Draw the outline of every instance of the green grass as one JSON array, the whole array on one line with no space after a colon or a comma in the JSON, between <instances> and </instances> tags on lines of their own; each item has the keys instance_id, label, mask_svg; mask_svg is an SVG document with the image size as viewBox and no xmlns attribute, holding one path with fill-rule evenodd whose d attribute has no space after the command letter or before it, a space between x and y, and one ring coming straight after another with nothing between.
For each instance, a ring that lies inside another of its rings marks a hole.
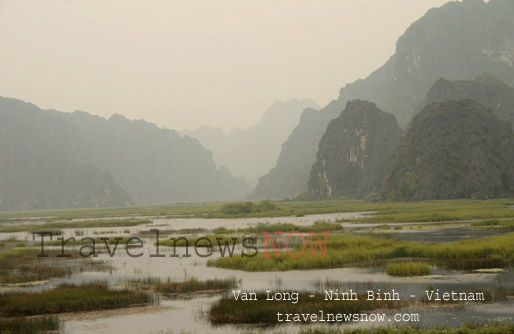
<instances>
[{"instance_id":1,"label":"green grass","mask_svg":"<svg viewBox=\"0 0 514 334\"><path fill-rule=\"evenodd\" d=\"M82 271L85 267L88 270L102 271L112 269L102 261L83 258L75 249L65 253L71 257L61 259L57 262L47 260L57 258L61 254L61 250L51 249L45 249L45 253L49 257L37 257L41 250L37 248L14 248L0 252L0 284L11 284L26 283L46 280L54 278L61 278L66 277L75 272ZM73 260L72 264L67 266L68 260Z\"/></svg>"},{"instance_id":2,"label":"green grass","mask_svg":"<svg viewBox=\"0 0 514 334\"><path fill-rule=\"evenodd\" d=\"M183 238L173 237L177 240L164 239L159 241L159 246L172 247L194 247L196 244L200 246L212 246L214 251L219 249L218 243L224 247L226 243L231 247L234 243L239 246L246 236L253 235L263 242L264 238L261 232L273 232L277 231L288 232L296 231L304 233L322 231L342 231L343 227L338 223L332 223L319 221L309 226L303 226L291 224L281 223L272 224L268 223L259 223L251 227L239 229L228 229L224 227L220 227L213 230L219 233L216 234L209 234L204 236ZM291 238L289 245L297 244L299 240ZM246 234L239 237L232 236L233 233ZM272 237L276 243L275 235L271 234Z\"/></svg>"},{"instance_id":3,"label":"green grass","mask_svg":"<svg viewBox=\"0 0 514 334\"><path fill-rule=\"evenodd\" d=\"M514 231L514 220L509 219L505 220L491 219L489 220L483 220L478 222L474 222L470 225L474 227L479 227L491 229L495 230L497 229L503 231Z\"/></svg>"},{"instance_id":4,"label":"green grass","mask_svg":"<svg viewBox=\"0 0 514 334\"><path fill-rule=\"evenodd\" d=\"M33 233L42 232L47 232L51 231L53 234L57 234L54 232L64 228L86 228L109 227L120 227L133 226L152 223L152 221L148 219L136 220L131 219L129 220L123 220L102 220L78 221L68 222L64 221L33 225L21 225L0 227L0 233L27 232Z\"/></svg>"},{"instance_id":5,"label":"green grass","mask_svg":"<svg viewBox=\"0 0 514 334\"><path fill-rule=\"evenodd\" d=\"M328 238L326 256L322 257L319 247L315 256L311 258L310 245L307 241L306 252L300 257L294 258L283 251L279 258L272 250L268 249L269 257L262 257L260 253L254 257L244 257L237 255L207 261L208 266L249 271L274 271L341 267L348 266L368 266L387 259L408 258L417 258L430 260L436 264L455 269L471 269L503 267L514 264L514 233L478 239L457 241L446 243L427 243L389 239L366 236L358 236L343 233L339 234L330 234Z\"/></svg>"},{"instance_id":6,"label":"green grass","mask_svg":"<svg viewBox=\"0 0 514 334\"><path fill-rule=\"evenodd\" d=\"M278 206L270 200L263 200L257 203L253 202L233 202L224 204L221 208L221 212L224 214L233 215L250 214L267 212L271 212L279 210Z\"/></svg>"},{"instance_id":7,"label":"green grass","mask_svg":"<svg viewBox=\"0 0 514 334\"><path fill-rule=\"evenodd\" d=\"M11 237L3 240L0 240L0 250L2 250L4 248L20 247L24 247L28 244L25 241L16 239L16 238Z\"/></svg>"},{"instance_id":8,"label":"green grass","mask_svg":"<svg viewBox=\"0 0 514 334\"><path fill-rule=\"evenodd\" d=\"M185 247L187 243L188 247L192 247L198 242L198 246L213 246L214 249L218 249L218 241L223 247L227 242L229 246L234 244L233 236L231 234L237 233L246 235L240 237L235 241L236 245L241 244L243 239L248 236L248 234L257 234L256 236L260 239L264 240L263 236L259 233L264 232L269 232L282 231L286 233L294 231L303 232L301 233L324 231L342 231L343 229L340 223L334 223L319 221L309 226L303 226L285 223L277 223L273 224L269 223L259 223L251 227L240 229L228 229L224 227L217 228L212 230L219 233L195 237L181 238L175 237L176 240L165 239L158 242L159 246L174 247ZM290 245L291 245L297 241L291 240Z\"/></svg>"},{"instance_id":9,"label":"green grass","mask_svg":"<svg viewBox=\"0 0 514 334\"><path fill-rule=\"evenodd\" d=\"M43 263L43 259L37 257L39 250L31 248L17 248L1 252L0 253L0 284L24 283L45 280L51 278L65 277L71 274L71 270L68 268ZM45 253L56 255L57 251L49 251Z\"/></svg>"},{"instance_id":10,"label":"green grass","mask_svg":"<svg viewBox=\"0 0 514 334\"><path fill-rule=\"evenodd\" d=\"M157 278L148 278L133 280L127 282L128 285L146 290L153 290L154 292L166 294L182 294L201 291L224 290L236 288L239 282L235 278L221 279L213 279L201 281L195 277L191 277L185 281L174 281L168 278L167 280L163 281Z\"/></svg>"},{"instance_id":11,"label":"green grass","mask_svg":"<svg viewBox=\"0 0 514 334\"><path fill-rule=\"evenodd\" d=\"M0 333L5 334L32 334L45 333L51 331L58 331L61 325L58 317L54 316L46 316L42 317L26 318L27 317L19 318L11 318L7 319L3 318L0 318Z\"/></svg>"},{"instance_id":12,"label":"green grass","mask_svg":"<svg viewBox=\"0 0 514 334\"><path fill-rule=\"evenodd\" d=\"M480 219L509 218L514 217L514 209L508 207L514 204L514 199L474 200L464 200L439 200L415 202L403 203L405 202L389 202L375 203L371 207L376 206L372 211L377 211L377 214L355 220L360 221L379 223L398 222L396 223L411 222L426 222L449 221Z\"/></svg>"},{"instance_id":13,"label":"green grass","mask_svg":"<svg viewBox=\"0 0 514 334\"><path fill-rule=\"evenodd\" d=\"M42 292L27 293L19 292L0 295L0 316L5 317L38 315L97 310L121 308L144 304L148 304L153 302L152 296L144 292L133 290L110 290L105 282L93 282L80 285L62 284L51 290L47 290Z\"/></svg>"},{"instance_id":14,"label":"green grass","mask_svg":"<svg viewBox=\"0 0 514 334\"><path fill-rule=\"evenodd\" d=\"M340 223L334 223L322 221L318 221L309 226L304 226L287 223L257 223L255 226L239 230L237 232L250 233L272 232L279 231L287 232L298 231L304 233L312 232L333 231L342 231L343 229Z\"/></svg>"},{"instance_id":15,"label":"green grass","mask_svg":"<svg viewBox=\"0 0 514 334\"><path fill-rule=\"evenodd\" d=\"M382 225L377 226L378 229L387 230L391 229L391 225L386 224L382 224Z\"/></svg>"},{"instance_id":16,"label":"green grass","mask_svg":"<svg viewBox=\"0 0 514 334\"><path fill-rule=\"evenodd\" d=\"M229 229L225 227L219 227L212 230L211 232L215 234L224 235L236 233L252 233L273 232L277 231L288 232L296 231L304 233L312 232L335 231L343 231L343 226L339 223L335 223L323 221L317 221L310 225L306 226L293 224L289 223L263 223L261 222L254 225L246 228L236 229Z\"/></svg>"},{"instance_id":17,"label":"green grass","mask_svg":"<svg viewBox=\"0 0 514 334\"><path fill-rule=\"evenodd\" d=\"M305 296L311 293L303 292L299 297L298 303L294 304L289 301L266 301L266 293L262 292L257 292L257 301L248 301L236 300L232 294L221 299L212 305L209 311L209 319L212 323L217 324L231 323L238 324L277 324L277 312L283 313L318 313L322 309L325 313L357 313L379 309L386 309L397 308L408 305L406 301L378 301L374 300L368 301L366 296L362 295L358 296L358 300L348 301L326 301L324 295L317 293L313 298Z\"/></svg>"},{"instance_id":18,"label":"green grass","mask_svg":"<svg viewBox=\"0 0 514 334\"><path fill-rule=\"evenodd\" d=\"M389 262L386 266L386 274L393 276L419 276L428 275L430 272L430 266L426 263L422 262L408 261L406 262Z\"/></svg>"}]
</instances>

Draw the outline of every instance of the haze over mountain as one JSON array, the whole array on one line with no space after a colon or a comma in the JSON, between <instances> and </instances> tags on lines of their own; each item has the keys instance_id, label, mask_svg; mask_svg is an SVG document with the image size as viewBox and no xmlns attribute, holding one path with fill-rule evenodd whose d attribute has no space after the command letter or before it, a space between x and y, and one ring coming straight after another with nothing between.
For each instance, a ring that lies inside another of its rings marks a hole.
<instances>
[{"instance_id":1,"label":"haze over mountain","mask_svg":"<svg viewBox=\"0 0 514 334\"><path fill-rule=\"evenodd\" d=\"M300 100L296 99L285 101L277 101L270 106L256 125L243 129L235 129L227 134L221 129L204 126L192 131L181 132L199 140L202 145L213 153L213 159L218 166L225 166L236 176L243 176L250 185L255 186L259 177L263 175L276 164L283 143L297 124L303 110L309 108L320 108L315 102L307 99Z\"/></svg>"},{"instance_id":2,"label":"haze over mountain","mask_svg":"<svg viewBox=\"0 0 514 334\"><path fill-rule=\"evenodd\" d=\"M216 168L210 153L196 140L189 137L182 137L172 130L162 129L153 124L142 121L131 121L118 114L107 119L84 112L64 113L53 110L41 110L32 104L9 98L0 98L0 210L18 210L102 206L118 206L136 204L153 204L179 202L226 200L243 198L250 188L243 180L233 178L228 170Z\"/></svg>"},{"instance_id":3,"label":"haze over mountain","mask_svg":"<svg viewBox=\"0 0 514 334\"><path fill-rule=\"evenodd\" d=\"M464 99L473 99L485 106L493 110L500 119L507 121L514 125L514 89L504 82L489 74L484 74L472 80L463 80L451 81L442 78L434 83L427 95L426 101L427 103L448 101Z\"/></svg>"},{"instance_id":4,"label":"haze over mountain","mask_svg":"<svg viewBox=\"0 0 514 334\"><path fill-rule=\"evenodd\" d=\"M293 197L308 190L307 181L319 142L329 122L340 114L346 102L353 99L363 99L375 102L380 109L394 114L401 126L405 127L416 112L422 108L427 92L434 82L442 77L452 80L469 80L485 72L497 77L510 85L514 85L514 0L491 0L487 3L480 0L467 0L462 2L451 2L439 8L431 9L419 20L412 24L397 42L395 54L381 67L366 78L347 85L341 89L338 99L316 112L312 110L305 111L298 125L283 146L277 165L261 178L250 198L280 198Z\"/></svg>"},{"instance_id":5,"label":"haze over mountain","mask_svg":"<svg viewBox=\"0 0 514 334\"><path fill-rule=\"evenodd\" d=\"M463 100L429 104L417 115L403 137L397 156L381 190L383 197L390 200L421 200L467 198L480 199L509 197L514 195L514 134L510 123L499 119L492 111L475 101Z\"/></svg>"},{"instance_id":6,"label":"haze over mountain","mask_svg":"<svg viewBox=\"0 0 514 334\"><path fill-rule=\"evenodd\" d=\"M0 211L58 208L132 205L133 201L127 192L119 186L111 174L87 162L85 143L77 128L60 118L43 111L32 105L14 99L0 98Z\"/></svg>"},{"instance_id":7,"label":"haze over mountain","mask_svg":"<svg viewBox=\"0 0 514 334\"><path fill-rule=\"evenodd\" d=\"M381 187L384 176L391 162L393 153L397 148L401 137L402 131L393 115L382 111L374 103L360 100L348 101L345 109L340 116L330 122L327 129L320 142L316 161L312 168L309 183L309 193L313 198L318 200L336 196L344 196L352 198L363 198L369 194L378 193Z\"/></svg>"},{"instance_id":8,"label":"haze over mountain","mask_svg":"<svg viewBox=\"0 0 514 334\"><path fill-rule=\"evenodd\" d=\"M391 114L380 111L374 103L358 100L350 101L341 115L330 122L320 142L316 162L312 167L308 193L301 198L324 199L338 197L399 200L417 200L459 198L488 198L514 195L514 164L512 160L514 149L511 127L514 116L514 90L502 81L488 74L484 74L472 80L451 81L443 79L437 80L430 89L425 100L428 105L416 116L403 137L400 149L398 145L402 132Z\"/></svg>"}]
</instances>

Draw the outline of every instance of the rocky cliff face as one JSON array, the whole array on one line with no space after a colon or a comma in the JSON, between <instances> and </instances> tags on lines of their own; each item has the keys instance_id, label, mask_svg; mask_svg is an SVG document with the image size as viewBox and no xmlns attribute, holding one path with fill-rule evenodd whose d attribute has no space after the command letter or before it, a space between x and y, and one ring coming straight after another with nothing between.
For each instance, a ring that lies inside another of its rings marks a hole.
<instances>
[{"instance_id":1,"label":"rocky cliff face","mask_svg":"<svg viewBox=\"0 0 514 334\"><path fill-rule=\"evenodd\" d=\"M500 120L491 110L472 100L460 100L431 104L425 107L414 119L402 140L397 158L385 180L381 191L384 198L392 200L419 200L468 198L479 199L509 197L514 195L514 136L510 123Z\"/></svg>"},{"instance_id":2,"label":"rocky cliff face","mask_svg":"<svg viewBox=\"0 0 514 334\"><path fill-rule=\"evenodd\" d=\"M393 115L382 111L373 103L366 101L356 100L348 102L345 109L339 117L331 121L319 144L316 161L312 167L309 183L309 191L315 199L324 199L335 196L346 196L354 198L362 198L371 193L377 192L381 186L385 171L391 160L392 152L396 149L402 133Z\"/></svg>"},{"instance_id":3,"label":"rocky cliff face","mask_svg":"<svg viewBox=\"0 0 514 334\"><path fill-rule=\"evenodd\" d=\"M341 89L339 99L345 101L356 98L368 99L375 102L382 109L393 113L402 127L406 126L412 118L424 105L426 94L435 81L442 77L451 80L469 80L486 72L512 85L514 84L514 2L509 0L492 0L487 3L480 0L468 0L460 2L450 2L439 8L431 9L420 19L412 24L398 40L395 53L384 65L365 79L350 84Z\"/></svg>"},{"instance_id":4,"label":"rocky cliff face","mask_svg":"<svg viewBox=\"0 0 514 334\"><path fill-rule=\"evenodd\" d=\"M426 93L435 82L442 77L452 80L469 80L485 72L495 76L510 85L514 85L514 0L491 0L487 3L480 0L469 0L460 2L451 2L439 8L431 9L419 20L413 23L398 40L395 53L385 64L366 78L347 85L340 90L339 98L317 112L305 116L284 145L277 165L267 174L261 178L252 197L257 198L280 198L291 197L308 190L306 182L311 166L316 160L317 144L323 135L329 122L340 114L348 100L361 99L375 102L382 110L393 113L402 127L406 126L415 114L425 105ZM315 140L315 145L301 144ZM287 156L294 162L289 163L284 161Z\"/></svg>"},{"instance_id":5,"label":"rocky cliff face","mask_svg":"<svg viewBox=\"0 0 514 334\"><path fill-rule=\"evenodd\" d=\"M311 166L316 160L315 155L318 147L319 141L326 129L329 122L340 114L344 107L338 101L334 101L320 111L312 109L307 109L302 113L299 124L284 143L276 165L266 174L259 178L259 182L256 187L253 193L249 194L249 199L264 199L268 198L275 199L291 198L307 191L307 182L309 178Z\"/></svg>"}]
</instances>

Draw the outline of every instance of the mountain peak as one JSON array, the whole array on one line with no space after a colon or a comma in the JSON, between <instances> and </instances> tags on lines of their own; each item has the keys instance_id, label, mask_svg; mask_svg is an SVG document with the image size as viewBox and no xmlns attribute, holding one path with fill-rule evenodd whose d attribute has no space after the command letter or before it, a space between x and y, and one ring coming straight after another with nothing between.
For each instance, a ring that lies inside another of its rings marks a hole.
<instances>
[{"instance_id":1,"label":"mountain peak","mask_svg":"<svg viewBox=\"0 0 514 334\"><path fill-rule=\"evenodd\" d=\"M325 133L319 143L319 148L316 155L317 159L312 167L309 183L309 190L314 199L324 199L335 196L345 196L361 198L380 189L384 175L391 159L391 153L396 149L402 133L393 115L378 109L375 103L362 100L352 100L347 103L346 107L340 116L330 122Z\"/></svg>"}]
</instances>

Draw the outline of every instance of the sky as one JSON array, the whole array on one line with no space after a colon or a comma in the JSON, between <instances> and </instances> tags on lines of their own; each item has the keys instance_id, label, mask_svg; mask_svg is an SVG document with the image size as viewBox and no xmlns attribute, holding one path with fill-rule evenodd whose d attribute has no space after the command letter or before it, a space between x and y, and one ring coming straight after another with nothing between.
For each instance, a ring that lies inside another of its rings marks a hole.
<instances>
[{"instance_id":1,"label":"sky","mask_svg":"<svg viewBox=\"0 0 514 334\"><path fill-rule=\"evenodd\" d=\"M16 98L33 103L44 109L54 109L66 112L81 110L106 117L119 113L130 119L143 119L161 126L178 130L193 129L205 125L229 130L248 127L258 122L267 108L277 99L308 98L323 106L338 96L339 89L346 84L365 77L382 65L394 53L396 41L409 26L429 9L443 5L448 0L260 0L256 1L238 0L139 0L0 0L0 96Z\"/></svg>"}]
</instances>

